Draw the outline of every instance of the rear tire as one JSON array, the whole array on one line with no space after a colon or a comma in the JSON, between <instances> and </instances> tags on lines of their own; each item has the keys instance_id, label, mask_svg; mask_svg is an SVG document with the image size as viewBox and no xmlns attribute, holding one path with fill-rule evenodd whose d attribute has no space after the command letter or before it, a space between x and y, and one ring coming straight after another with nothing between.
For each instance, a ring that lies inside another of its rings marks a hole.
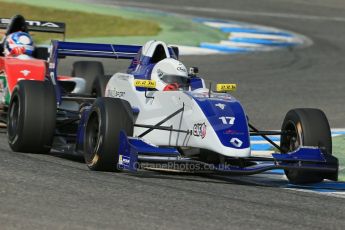
<instances>
[{"instance_id":1,"label":"rear tire","mask_svg":"<svg viewBox=\"0 0 345 230\"><path fill-rule=\"evenodd\" d=\"M84 139L84 158L87 165L91 170L104 171L117 171L118 156L118 152L120 144L119 135L122 129L128 136L132 136L134 127L133 122L133 114L130 105L127 101L116 98L108 98L102 97L97 99L92 106L86 123Z\"/></svg>"},{"instance_id":2,"label":"rear tire","mask_svg":"<svg viewBox=\"0 0 345 230\"><path fill-rule=\"evenodd\" d=\"M281 147L284 153L290 152L295 150L301 146L315 146L323 149L325 154L332 155L332 141L330 127L328 121L324 112L318 109L304 108L292 109L287 113L282 126L282 132L289 131L295 134L282 135L281 140ZM291 170L285 170L285 173L290 182L294 184L298 184L315 183L323 181L324 175L314 171L302 170L295 169Z\"/></svg>"},{"instance_id":3,"label":"rear tire","mask_svg":"<svg viewBox=\"0 0 345 230\"><path fill-rule=\"evenodd\" d=\"M56 117L56 98L53 85L47 81L29 81L24 80L19 81L12 94L8 112L7 131L9 144L12 150L18 152L47 153L50 151L53 139L55 129Z\"/></svg>"},{"instance_id":4,"label":"rear tire","mask_svg":"<svg viewBox=\"0 0 345 230\"><path fill-rule=\"evenodd\" d=\"M102 63L97 61L78 61L73 63L72 77L79 77L85 79L86 83L85 88L85 94L91 95L92 91L93 85L97 76L103 76L104 74L104 68Z\"/></svg>"}]
</instances>

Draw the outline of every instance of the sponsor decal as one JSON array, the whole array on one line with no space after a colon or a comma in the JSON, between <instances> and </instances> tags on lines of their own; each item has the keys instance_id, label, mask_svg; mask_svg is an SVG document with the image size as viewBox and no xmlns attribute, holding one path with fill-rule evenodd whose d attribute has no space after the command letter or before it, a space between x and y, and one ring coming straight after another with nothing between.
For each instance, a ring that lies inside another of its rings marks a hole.
<instances>
[{"instance_id":1,"label":"sponsor decal","mask_svg":"<svg viewBox=\"0 0 345 230\"><path fill-rule=\"evenodd\" d=\"M206 135L206 130L207 128L205 123L196 123L198 124L194 124L193 129L193 134L194 136L198 136L202 138L203 139Z\"/></svg>"},{"instance_id":2,"label":"sponsor decal","mask_svg":"<svg viewBox=\"0 0 345 230\"><path fill-rule=\"evenodd\" d=\"M217 84L216 87L216 91L219 92L235 91L237 87L237 85L235 84Z\"/></svg>"},{"instance_id":3,"label":"sponsor decal","mask_svg":"<svg viewBox=\"0 0 345 230\"><path fill-rule=\"evenodd\" d=\"M237 147L241 147L243 143L242 141L237 138L231 138L230 142L233 146Z\"/></svg>"},{"instance_id":4,"label":"sponsor decal","mask_svg":"<svg viewBox=\"0 0 345 230\"><path fill-rule=\"evenodd\" d=\"M233 125L235 122L235 117L227 117L223 116L218 118L222 121L223 124L229 125Z\"/></svg>"},{"instance_id":5,"label":"sponsor decal","mask_svg":"<svg viewBox=\"0 0 345 230\"><path fill-rule=\"evenodd\" d=\"M181 72L186 72L186 69L182 67L177 67L177 70Z\"/></svg>"},{"instance_id":6,"label":"sponsor decal","mask_svg":"<svg viewBox=\"0 0 345 230\"><path fill-rule=\"evenodd\" d=\"M124 156L123 159L123 164L129 165L130 163L130 159L129 158Z\"/></svg>"},{"instance_id":7,"label":"sponsor decal","mask_svg":"<svg viewBox=\"0 0 345 230\"><path fill-rule=\"evenodd\" d=\"M21 73L25 76L23 77L26 77L32 72L28 70L23 70L19 72Z\"/></svg>"},{"instance_id":8,"label":"sponsor decal","mask_svg":"<svg viewBox=\"0 0 345 230\"><path fill-rule=\"evenodd\" d=\"M11 19L1 19L1 23L4 24L9 24L11 21Z\"/></svg>"},{"instance_id":9,"label":"sponsor decal","mask_svg":"<svg viewBox=\"0 0 345 230\"><path fill-rule=\"evenodd\" d=\"M46 27L51 27L58 28L61 27L57 24L52 22L40 21L34 21L26 20L26 22L29 26ZM11 21L11 19L1 19L1 23L4 24L9 24Z\"/></svg>"},{"instance_id":10,"label":"sponsor decal","mask_svg":"<svg viewBox=\"0 0 345 230\"><path fill-rule=\"evenodd\" d=\"M121 155L119 155L119 159L118 163L121 165L129 165L130 164L130 160L129 157Z\"/></svg>"},{"instance_id":11,"label":"sponsor decal","mask_svg":"<svg viewBox=\"0 0 345 230\"><path fill-rule=\"evenodd\" d=\"M216 105L215 103L215 106L220 108L221 110L225 110L224 109L226 105L221 103L217 103Z\"/></svg>"},{"instance_id":12,"label":"sponsor decal","mask_svg":"<svg viewBox=\"0 0 345 230\"><path fill-rule=\"evenodd\" d=\"M177 70L181 72L187 73L187 70L186 69L180 61L178 68L177 66Z\"/></svg>"},{"instance_id":13,"label":"sponsor decal","mask_svg":"<svg viewBox=\"0 0 345 230\"><path fill-rule=\"evenodd\" d=\"M34 21L26 21L27 24L31 26L36 26L49 27L53 27L57 28L60 26L52 22L48 22Z\"/></svg>"},{"instance_id":14,"label":"sponsor decal","mask_svg":"<svg viewBox=\"0 0 345 230\"><path fill-rule=\"evenodd\" d=\"M135 80L134 83L135 87L151 88L156 88L156 81L152 80Z\"/></svg>"},{"instance_id":15,"label":"sponsor decal","mask_svg":"<svg viewBox=\"0 0 345 230\"><path fill-rule=\"evenodd\" d=\"M124 97L126 93L122 91L118 91L114 88L113 90L108 90L108 96L113 97L119 98Z\"/></svg>"},{"instance_id":16,"label":"sponsor decal","mask_svg":"<svg viewBox=\"0 0 345 230\"><path fill-rule=\"evenodd\" d=\"M230 134L244 135L244 133L239 131L228 129L226 130L225 131L224 129L223 134L225 134L232 135Z\"/></svg>"},{"instance_id":17,"label":"sponsor decal","mask_svg":"<svg viewBox=\"0 0 345 230\"><path fill-rule=\"evenodd\" d=\"M121 155L119 155L119 159L118 163L122 165L123 163L123 156Z\"/></svg>"}]
</instances>

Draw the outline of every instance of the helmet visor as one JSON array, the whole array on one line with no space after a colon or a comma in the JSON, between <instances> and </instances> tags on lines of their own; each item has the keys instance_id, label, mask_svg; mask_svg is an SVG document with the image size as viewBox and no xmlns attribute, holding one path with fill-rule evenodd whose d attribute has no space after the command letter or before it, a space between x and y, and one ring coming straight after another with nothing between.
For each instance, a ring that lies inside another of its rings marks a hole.
<instances>
[{"instance_id":1,"label":"helmet visor","mask_svg":"<svg viewBox=\"0 0 345 230\"><path fill-rule=\"evenodd\" d=\"M179 89L188 90L189 88L189 78L185 77L186 76L172 75L163 75L160 79L166 84L170 84L177 83L179 85Z\"/></svg>"}]
</instances>

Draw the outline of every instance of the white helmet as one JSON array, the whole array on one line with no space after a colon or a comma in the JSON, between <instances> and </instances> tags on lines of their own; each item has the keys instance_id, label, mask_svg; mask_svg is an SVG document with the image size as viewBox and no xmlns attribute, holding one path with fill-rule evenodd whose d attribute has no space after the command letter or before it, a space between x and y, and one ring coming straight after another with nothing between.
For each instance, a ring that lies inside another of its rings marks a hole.
<instances>
[{"instance_id":1,"label":"white helmet","mask_svg":"<svg viewBox=\"0 0 345 230\"><path fill-rule=\"evenodd\" d=\"M178 89L188 90L189 88L189 83L188 85L189 78L187 70L185 66L179 61L175 59L171 58L165 58L157 63L154 67L151 74L151 80L157 81L156 82L156 89L165 91L166 90L180 90Z\"/></svg>"}]
</instances>

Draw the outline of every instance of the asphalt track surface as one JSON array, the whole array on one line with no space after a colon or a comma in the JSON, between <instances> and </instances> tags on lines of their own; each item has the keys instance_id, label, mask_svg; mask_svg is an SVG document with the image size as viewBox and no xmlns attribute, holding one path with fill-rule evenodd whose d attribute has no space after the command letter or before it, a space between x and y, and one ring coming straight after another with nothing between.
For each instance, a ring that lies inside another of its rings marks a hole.
<instances>
[{"instance_id":1,"label":"asphalt track surface","mask_svg":"<svg viewBox=\"0 0 345 230\"><path fill-rule=\"evenodd\" d=\"M239 177L222 177L172 174L165 174L153 172L141 172L137 174L93 172L89 171L80 158L66 156L60 153L44 155L13 153L8 148L5 134L0 134L0 229L293 229L345 229L345 202L343 198L279 188L287 182L283 180L269 186L265 186L243 180ZM345 52L344 38L345 30L345 2L332 0L324 1L320 0L308 1L297 0L225 1L177 1L161 0L157 8L185 14L239 20L273 26L294 31L308 36L316 43L309 48L257 54L225 56L183 57L183 61L191 65L199 66L203 75L216 80L231 80L239 84L239 89L236 95L244 104L253 121L265 127L279 128L281 120L287 110L292 107L319 107L325 110L331 121L332 127L344 127L345 108L343 102L345 98L344 88ZM152 0L143 1L122 1L123 4L152 3L157 2Z\"/></svg>"}]
</instances>

